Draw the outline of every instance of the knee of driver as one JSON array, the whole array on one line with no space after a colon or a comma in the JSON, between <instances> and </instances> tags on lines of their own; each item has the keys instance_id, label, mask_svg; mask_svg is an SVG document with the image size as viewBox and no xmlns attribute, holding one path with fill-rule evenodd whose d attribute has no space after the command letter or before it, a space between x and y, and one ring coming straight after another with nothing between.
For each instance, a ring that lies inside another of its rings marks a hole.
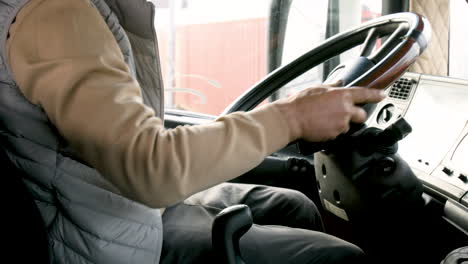
<instances>
[{"instance_id":1,"label":"knee of driver","mask_svg":"<svg viewBox=\"0 0 468 264\"><path fill-rule=\"evenodd\" d=\"M354 245L349 243L348 245L348 243L335 248L330 248L330 254L327 254L331 260L326 263L334 264L343 263L351 264L358 263L365 263L365 254L362 249Z\"/></svg>"},{"instance_id":2,"label":"knee of driver","mask_svg":"<svg viewBox=\"0 0 468 264\"><path fill-rule=\"evenodd\" d=\"M293 190L290 190L287 194L286 198L289 202L292 208L297 211L301 213L301 214L308 215L312 214L314 216L318 215L319 213L318 209L314 202L301 192Z\"/></svg>"},{"instance_id":3,"label":"knee of driver","mask_svg":"<svg viewBox=\"0 0 468 264\"><path fill-rule=\"evenodd\" d=\"M317 230L318 231L323 231L323 226L320 213L317 207L312 200L302 193L298 191L292 190L285 190L281 196L282 204L286 207L282 209L282 213L286 215L288 214L293 215L295 219L293 227Z\"/></svg>"}]
</instances>

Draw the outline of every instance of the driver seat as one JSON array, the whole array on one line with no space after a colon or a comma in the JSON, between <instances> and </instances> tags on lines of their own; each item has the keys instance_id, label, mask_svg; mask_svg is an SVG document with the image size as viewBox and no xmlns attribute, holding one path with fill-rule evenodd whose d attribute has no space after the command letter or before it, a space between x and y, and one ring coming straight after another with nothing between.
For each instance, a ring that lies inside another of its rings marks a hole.
<instances>
[{"instance_id":1,"label":"driver seat","mask_svg":"<svg viewBox=\"0 0 468 264\"><path fill-rule=\"evenodd\" d=\"M0 150L0 161L3 178L2 183L4 191L2 193L4 203L3 220L5 231L3 237L5 241L2 251L2 258L13 260L17 263L49 263L48 237L44 222L31 193L30 193L22 179L23 177L27 177L24 173L16 168L9 159L6 151L2 147Z\"/></svg>"},{"instance_id":2,"label":"driver seat","mask_svg":"<svg viewBox=\"0 0 468 264\"><path fill-rule=\"evenodd\" d=\"M3 237L5 241L3 250L3 258L13 260L17 263L50 263L50 258L48 244L48 237L46 228L42 217L31 193L27 188L22 178L27 176L13 165L5 149L0 146L0 164L3 176L3 185L5 191L1 192L6 205L3 214L3 221L6 232ZM215 219L212 227L213 247L220 258L220 262L230 264L244 264L239 251L239 239L252 225L252 216L249 208L245 205L235 205L225 209L219 213Z\"/></svg>"}]
</instances>

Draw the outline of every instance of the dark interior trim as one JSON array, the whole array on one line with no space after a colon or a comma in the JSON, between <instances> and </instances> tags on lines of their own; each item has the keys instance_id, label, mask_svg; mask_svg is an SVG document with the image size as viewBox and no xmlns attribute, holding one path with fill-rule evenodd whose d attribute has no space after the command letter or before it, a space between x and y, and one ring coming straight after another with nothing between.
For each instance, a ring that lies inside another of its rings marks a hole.
<instances>
[{"instance_id":1,"label":"dark interior trim","mask_svg":"<svg viewBox=\"0 0 468 264\"><path fill-rule=\"evenodd\" d=\"M291 6L292 0L272 0L270 8L270 14L268 22L268 54L267 58L268 62L268 72L271 72L280 66L281 64L286 28L289 14L289 10Z\"/></svg>"},{"instance_id":2,"label":"dark interior trim","mask_svg":"<svg viewBox=\"0 0 468 264\"><path fill-rule=\"evenodd\" d=\"M408 12L409 10L409 0L382 0L382 15L386 15L394 13L403 12Z\"/></svg>"},{"instance_id":3,"label":"dark interior trim","mask_svg":"<svg viewBox=\"0 0 468 264\"><path fill-rule=\"evenodd\" d=\"M270 73L281 66L282 60L282 56L284 47L285 35L289 13L291 5L293 0L272 0L270 8L270 12L268 22L268 34L267 38L268 44L268 50L267 59L268 73ZM276 93L272 93L270 100L273 101L279 98Z\"/></svg>"}]
</instances>

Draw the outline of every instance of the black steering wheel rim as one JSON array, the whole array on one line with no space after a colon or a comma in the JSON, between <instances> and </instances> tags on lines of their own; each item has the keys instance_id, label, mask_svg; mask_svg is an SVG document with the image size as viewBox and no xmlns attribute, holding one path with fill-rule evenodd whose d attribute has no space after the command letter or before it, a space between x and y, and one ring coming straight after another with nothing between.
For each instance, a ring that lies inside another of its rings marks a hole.
<instances>
[{"instance_id":1,"label":"black steering wheel rim","mask_svg":"<svg viewBox=\"0 0 468 264\"><path fill-rule=\"evenodd\" d=\"M290 81L323 62L369 40L371 38L389 36L388 40L394 42L387 46L387 41L382 46L377 53L376 61L374 66L345 84L345 87L355 86L370 87L384 89L404 73L407 69L426 48L431 34L431 27L427 20L419 14L408 12L404 12L384 16L368 21L356 27L333 36L293 61L275 70L243 94L224 110L222 115L238 111L247 111L251 110Z\"/></svg>"}]
</instances>

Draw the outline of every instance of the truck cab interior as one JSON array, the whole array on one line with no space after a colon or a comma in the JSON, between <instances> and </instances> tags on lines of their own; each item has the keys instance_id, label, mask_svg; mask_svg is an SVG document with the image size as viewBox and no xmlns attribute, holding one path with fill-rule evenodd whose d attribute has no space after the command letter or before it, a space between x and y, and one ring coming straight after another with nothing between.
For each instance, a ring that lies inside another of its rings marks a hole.
<instances>
[{"instance_id":1,"label":"truck cab interior","mask_svg":"<svg viewBox=\"0 0 468 264\"><path fill-rule=\"evenodd\" d=\"M173 127L184 124L197 124L234 111L247 111L266 101L272 101L312 84L342 79L347 87L355 85L385 89L388 98L378 104L365 106L369 117L364 127L355 127L348 133L331 142L320 144L296 142L266 158L262 164L232 182L264 184L295 189L304 193L320 206L327 232L356 243L373 256L373 263L437 263L454 261L452 251L468 246L468 186L466 160L468 153L468 74L465 64L467 53L456 43L463 43L467 31L459 20L468 10L467 1L324 1L320 3L299 0L283 1L269 1L263 35L266 48L264 55L266 73L217 112L203 109L196 101L210 100L211 94L202 88L203 96L199 96L189 89L201 86L219 86L211 90L231 88L209 71L202 75L208 80L201 85L187 77L175 76L176 84L186 89L185 93L172 93L171 98L176 103L174 108L166 110L166 126ZM198 39L193 35L203 24L184 26L179 25L177 39L183 54L185 41L196 46ZM255 39L249 51L244 50L246 58L250 58L259 40ZM190 14L190 1L179 12ZM197 103L192 105L186 100L189 96ZM466 261L466 254L455 261ZM237 53L236 47L231 47L232 55ZM246 27L251 21L241 24ZM191 70L186 64L184 70ZM223 22L227 28L229 22Z\"/></svg>"},{"instance_id":2,"label":"truck cab interior","mask_svg":"<svg viewBox=\"0 0 468 264\"><path fill-rule=\"evenodd\" d=\"M304 193L317 204L323 216L326 232L352 242L364 249L371 257L373 263L468 263L468 144L468 51L464 48L467 38L464 15L468 14L468 3L463 0L330 0L326 1L286 0L239 1L163 0L153 1L157 8L156 21L165 86L165 126L169 128L207 123L222 115L237 111L248 111L266 102L273 101L315 84L342 80L345 87L358 86L379 88L386 91L387 97L379 104L363 106L369 115L364 125L353 125L350 131L329 142L315 143L296 141L268 157L258 166L231 182L262 184L294 189ZM213 226L213 244L228 263L243 263L236 244L239 238L251 225L247 207L240 205L226 211ZM40 223L40 216L16 177L8 177L5 188L23 189L7 207L10 222L24 227L18 236L27 237L40 259L47 250L41 239L46 235L41 226L29 222ZM7 176L18 176L12 167L2 161ZM22 239L10 241L20 247Z\"/></svg>"}]
</instances>

